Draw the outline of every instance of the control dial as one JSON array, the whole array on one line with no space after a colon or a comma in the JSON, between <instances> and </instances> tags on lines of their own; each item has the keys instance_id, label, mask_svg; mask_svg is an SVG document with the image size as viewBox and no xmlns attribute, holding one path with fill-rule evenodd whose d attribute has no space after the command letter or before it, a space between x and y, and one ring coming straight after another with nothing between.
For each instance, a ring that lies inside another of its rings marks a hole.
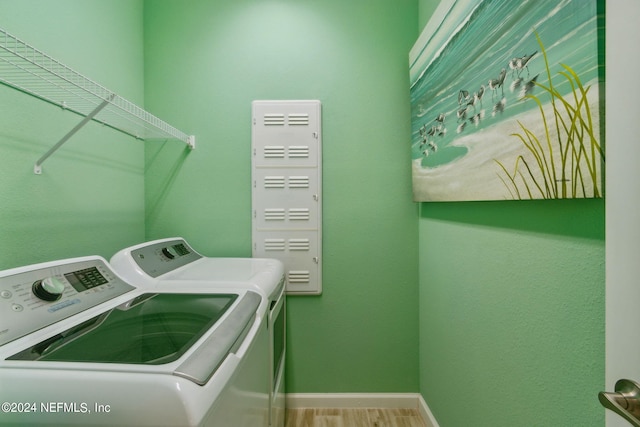
<instances>
[{"instance_id":1,"label":"control dial","mask_svg":"<svg viewBox=\"0 0 640 427\"><path fill-rule=\"evenodd\" d=\"M162 252L167 258L172 259L180 255L177 251L173 246L169 246L162 249Z\"/></svg>"},{"instance_id":2,"label":"control dial","mask_svg":"<svg viewBox=\"0 0 640 427\"><path fill-rule=\"evenodd\" d=\"M64 291L65 286L63 282L53 277L47 277L47 278L34 282L32 286L32 291L34 295L41 299L45 301L55 301L59 299Z\"/></svg>"}]
</instances>

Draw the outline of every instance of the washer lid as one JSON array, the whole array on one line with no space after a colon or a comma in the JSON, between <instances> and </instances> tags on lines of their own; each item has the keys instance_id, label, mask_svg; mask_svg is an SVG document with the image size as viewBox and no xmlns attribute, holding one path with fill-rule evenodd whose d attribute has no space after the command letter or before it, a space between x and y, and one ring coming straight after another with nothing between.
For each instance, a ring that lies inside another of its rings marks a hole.
<instances>
[{"instance_id":1,"label":"washer lid","mask_svg":"<svg viewBox=\"0 0 640 427\"><path fill-rule=\"evenodd\" d=\"M7 360L114 363L155 365L172 362L178 359L199 339L216 324L239 296L235 294L172 294L168 293L154 294L148 293L139 296L119 306L11 356Z\"/></svg>"}]
</instances>

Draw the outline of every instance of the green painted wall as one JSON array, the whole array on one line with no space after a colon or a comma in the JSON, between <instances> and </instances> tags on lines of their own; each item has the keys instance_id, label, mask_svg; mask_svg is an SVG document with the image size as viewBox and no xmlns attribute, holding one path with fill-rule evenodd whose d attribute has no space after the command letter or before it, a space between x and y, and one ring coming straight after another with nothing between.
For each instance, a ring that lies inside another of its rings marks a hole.
<instances>
[{"instance_id":1,"label":"green painted wall","mask_svg":"<svg viewBox=\"0 0 640 427\"><path fill-rule=\"evenodd\" d=\"M417 207L411 200L408 138L410 134L407 61L409 50L417 36L417 0L386 1L210 0L176 1L145 1L145 103L196 135L198 147L190 154L174 144L147 147L146 169L147 238L183 235L206 255L251 255L250 146L251 101L255 99L319 99L323 102L324 294L317 297L288 297L287 391L291 392L418 392L418 322Z\"/></svg>"},{"instance_id":2,"label":"green painted wall","mask_svg":"<svg viewBox=\"0 0 640 427\"><path fill-rule=\"evenodd\" d=\"M420 223L420 390L442 427L468 426L471 419L474 426L502 426L525 425L554 426L603 426L604 413L596 397L604 385L604 205L601 200L508 202L422 204Z\"/></svg>"},{"instance_id":3,"label":"green painted wall","mask_svg":"<svg viewBox=\"0 0 640 427\"><path fill-rule=\"evenodd\" d=\"M604 389L604 299L605 279L604 204L602 200L454 203L424 203L420 205L419 233L420 285L420 333L420 391L442 427L491 426L604 426L604 411L597 399L597 393ZM420 0L420 29L424 27L439 1Z\"/></svg>"},{"instance_id":4,"label":"green painted wall","mask_svg":"<svg viewBox=\"0 0 640 427\"><path fill-rule=\"evenodd\" d=\"M144 237L144 144L120 133L93 123L87 125L44 163L42 176L33 175L34 162L82 119L78 116L0 84L0 269L61 258L94 254L110 257L115 251ZM120 0L105 1L67 0L0 0L0 28L27 42L110 89L138 103L143 102L142 1Z\"/></svg>"}]
</instances>

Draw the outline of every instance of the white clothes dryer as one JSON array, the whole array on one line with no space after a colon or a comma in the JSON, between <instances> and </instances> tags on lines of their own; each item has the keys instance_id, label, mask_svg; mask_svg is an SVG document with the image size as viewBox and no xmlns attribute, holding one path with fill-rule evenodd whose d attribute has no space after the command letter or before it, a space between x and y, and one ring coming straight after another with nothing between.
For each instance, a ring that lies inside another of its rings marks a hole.
<instances>
[{"instance_id":1,"label":"white clothes dryer","mask_svg":"<svg viewBox=\"0 0 640 427\"><path fill-rule=\"evenodd\" d=\"M264 427L268 422L268 376L267 362L268 332L266 326L268 300L259 293L248 289L219 287L213 292L186 286L165 286L161 289L139 289L127 283L112 270L103 258L94 256L37 264L0 272L0 425L167 426Z\"/></svg>"},{"instance_id":2,"label":"white clothes dryer","mask_svg":"<svg viewBox=\"0 0 640 427\"><path fill-rule=\"evenodd\" d=\"M124 249L115 254L110 261L112 268L127 281L137 287L149 289L161 289L166 286L176 287L187 286L210 290L214 290L220 287L228 287L252 290L261 293L269 302L267 318L267 327L269 334L269 386L270 390L269 407L269 425L276 427L283 427L285 415L285 352L286 343L285 284L284 267L281 261L275 259L259 258L207 257L195 251L183 238L176 237L147 242Z\"/></svg>"}]
</instances>

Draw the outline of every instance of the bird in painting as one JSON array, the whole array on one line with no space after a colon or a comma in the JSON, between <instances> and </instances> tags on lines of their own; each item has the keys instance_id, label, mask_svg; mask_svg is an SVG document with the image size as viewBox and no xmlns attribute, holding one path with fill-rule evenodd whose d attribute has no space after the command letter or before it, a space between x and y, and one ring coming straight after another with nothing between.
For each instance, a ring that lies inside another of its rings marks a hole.
<instances>
[{"instance_id":1,"label":"bird in painting","mask_svg":"<svg viewBox=\"0 0 640 427\"><path fill-rule=\"evenodd\" d=\"M517 77L520 77L520 73L526 68L528 77L529 73L528 64L535 54L536 55L537 51L535 51L529 55L525 55L521 57L514 58L510 60L509 65L512 71L512 77L514 72L516 73Z\"/></svg>"},{"instance_id":2,"label":"bird in painting","mask_svg":"<svg viewBox=\"0 0 640 427\"><path fill-rule=\"evenodd\" d=\"M500 73L497 79L490 79L488 83L489 87L493 92L492 93L494 97L498 88L501 88L503 97L504 93L502 88L506 74L506 69L503 68Z\"/></svg>"}]
</instances>

